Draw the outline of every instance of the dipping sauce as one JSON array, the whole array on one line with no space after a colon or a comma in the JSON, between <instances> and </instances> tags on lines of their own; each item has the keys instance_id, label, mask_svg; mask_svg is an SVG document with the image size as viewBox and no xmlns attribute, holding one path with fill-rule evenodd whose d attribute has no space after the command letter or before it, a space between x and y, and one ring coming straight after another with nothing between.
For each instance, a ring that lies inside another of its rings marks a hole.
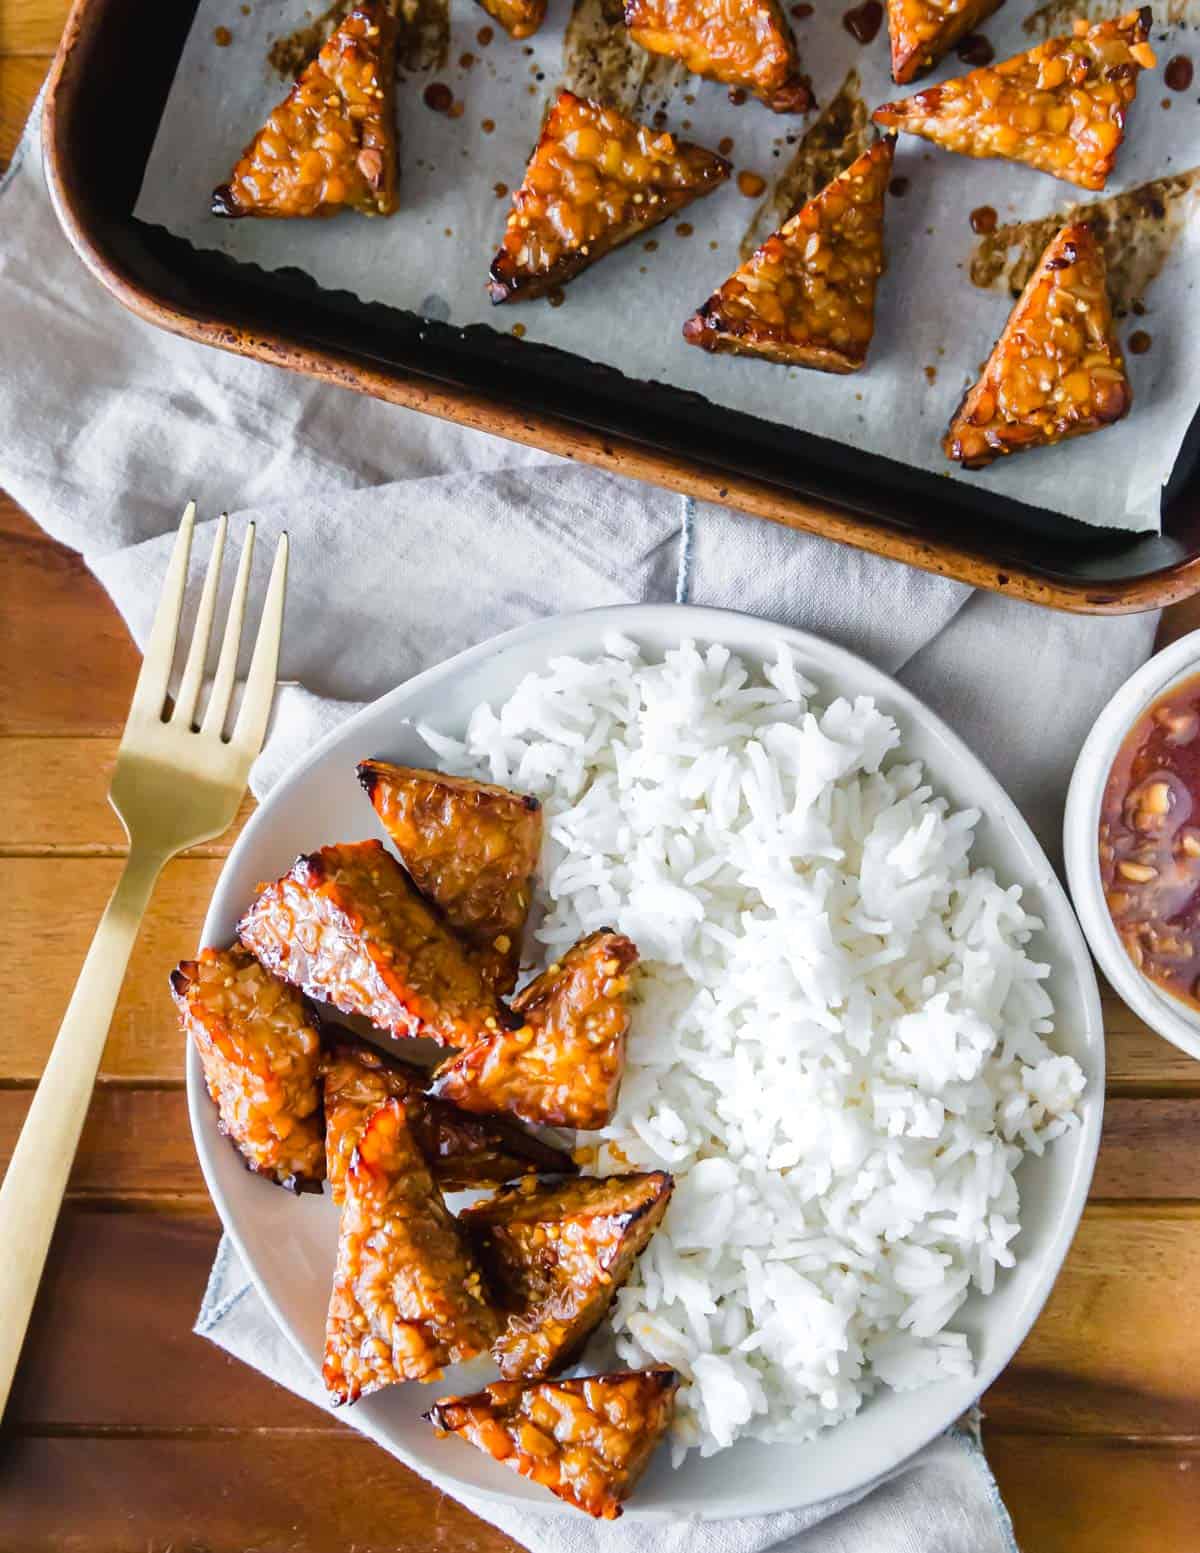
<instances>
[{"instance_id":1,"label":"dipping sauce","mask_svg":"<svg viewBox=\"0 0 1200 1553\"><path fill-rule=\"evenodd\" d=\"M1102 886L1113 923L1134 965L1160 988L1194 1008L1200 1008L1200 677L1197 673L1165 693L1137 721L1124 740L1109 775L1102 801L1098 842Z\"/></svg>"}]
</instances>

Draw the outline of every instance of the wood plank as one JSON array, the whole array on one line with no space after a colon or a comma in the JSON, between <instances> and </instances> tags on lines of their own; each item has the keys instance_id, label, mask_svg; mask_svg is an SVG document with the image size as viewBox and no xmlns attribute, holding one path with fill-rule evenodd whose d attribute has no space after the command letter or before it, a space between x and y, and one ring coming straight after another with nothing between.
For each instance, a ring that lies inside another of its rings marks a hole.
<instances>
[{"instance_id":1,"label":"wood plank","mask_svg":"<svg viewBox=\"0 0 1200 1553\"><path fill-rule=\"evenodd\" d=\"M124 855L128 847L123 829L106 796L119 741L113 738L40 737L8 737L0 751L0 854L37 855L68 854L103 856ZM189 850L184 856L226 856L256 804L247 793L234 826L219 839ZM47 801L54 794L69 795L69 802Z\"/></svg>"},{"instance_id":2,"label":"wood plank","mask_svg":"<svg viewBox=\"0 0 1200 1553\"><path fill-rule=\"evenodd\" d=\"M86 1548L121 1553L203 1548L206 1553L321 1553L347 1548L359 1553L521 1553L521 1547L437 1491L370 1442L349 1435L323 1439L237 1434L217 1439L12 1439L0 1455L0 1546L26 1553L75 1553ZM1176 1553L1164 1544L1159 1553Z\"/></svg>"},{"instance_id":3,"label":"wood plank","mask_svg":"<svg viewBox=\"0 0 1200 1553\"><path fill-rule=\"evenodd\" d=\"M0 10L0 55L52 54L56 49L70 5L70 0L5 0Z\"/></svg>"},{"instance_id":4,"label":"wood plank","mask_svg":"<svg viewBox=\"0 0 1200 1553\"><path fill-rule=\"evenodd\" d=\"M1200 592L1192 597L1163 611L1156 639L1156 649L1161 649L1190 632L1200 628Z\"/></svg>"},{"instance_id":5,"label":"wood plank","mask_svg":"<svg viewBox=\"0 0 1200 1553\"><path fill-rule=\"evenodd\" d=\"M0 628L0 660L7 668L0 676L0 734L121 735L140 664L139 655L116 611L79 556L48 538L9 498L0 496Z\"/></svg>"},{"instance_id":6,"label":"wood plank","mask_svg":"<svg viewBox=\"0 0 1200 1553\"><path fill-rule=\"evenodd\" d=\"M1111 1097L1106 1102L1103 1135L1090 1195L1094 1199L1200 1199L1200 1098L1142 1099Z\"/></svg>"},{"instance_id":7,"label":"wood plank","mask_svg":"<svg viewBox=\"0 0 1200 1553\"><path fill-rule=\"evenodd\" d=\"M156 1194L168 1198L205 1198L206 1190L191 1137L185 1092L181 1089L131 1089L104 1086L94 1094L69 1183L68 1193L75 1199L145 1200ZM0 1173L6 1168L32 1098L32 1089L0 1090Z\"/></svg>"},{"instance_id":8,"label":"wood plank","mask_svg":"<svg viewBox=\"0 0 1200 1553\"><path fill-rule=\"evenodd\" d=\"M0 858L0 898L7 904L0 927L0 992L22 1016L10 1020L4 1043L0 1043L0 1080L27 1082L40 1074L95 928L121 869L116 860ZM174 963L196 951L204 914L221 866L218 860L178 859L168 864L159 882L132 957L101 1066L104 1078L177 1081L182 1079L184 1048L167 988L167 976Z\"/></svg>"},{"instance_id":9,"label":"wood plank","mask_svg":"<svg viewBox=\"0 0 1200 1553\"><path fill-rule=\"evenodd\" d=\"M49 69L50 59L47 55L15 56L0 54L0 173L9 165L42 82Z\"/></svg>"},{"instance_id":10,"label":"wood plank","mask_svg":"<svg viewBox=\"0 0 1200 1553\"><path fill-rule=\"evenodd\" d=\"M984 1425L984 1446L1011 1514L1018 1543L1025 1553L1194 1553L1200 1521L1200 1441L1165 1444L1003 1436Z\"/></svg>"},{"instance_id":11,"label":"wood plank","mask_svg":"<svg viewBox=\"0 0 1200 1553\"><path fill-rule=\"evenodd\" d=\"M1200 1094L1200 1064L1151 1030L1130 1010L1102 980L1101 988L1107 1059L1106 1089L1109 1094Z\"/></svg>"},{"instance_id":12,"label":"wood plank","mask_svg":"<svg viewBox=\"0 0 1200 1553\"><path fill-rule=\"evenodd\" d=\"M1055 1288L1030 1336L983 1401L984 1410L998 1429L1052 1433L1143 1435L1200 1435L1200 1216L1194 1208L1112 1209L1089 1207Z\"/></svg>"}]
</instances>

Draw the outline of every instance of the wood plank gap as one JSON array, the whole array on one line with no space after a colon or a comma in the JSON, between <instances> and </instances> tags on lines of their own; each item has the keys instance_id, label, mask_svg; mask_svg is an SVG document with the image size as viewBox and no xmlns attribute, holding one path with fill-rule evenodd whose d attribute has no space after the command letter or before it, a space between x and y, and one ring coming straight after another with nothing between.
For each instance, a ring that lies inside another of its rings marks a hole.
<instances>
[{"instance_id":1,"label":"wood plank gap","mask_svg":"<svg viewBox=\"0 0 1200 1553\"><path fill-rule=\"evenodd\" d=\"M4 1434L11 1438L20 1437L32 1439L91 1439L111 1441L129 1440L220 1441L229 1439L268 1438L281 1440L338 1437L352 1426L331 1420L326 1423L316 1422L311 1426L249 1425L165 1427L38 1423L5 1428ZM320 1418L318 1410L313 1408L314 1416Z\"/></svg>"},{"instance_id":2,"label":"wood plank gap","mask_svg":"<svg viewBox=\"0 0 1200 1553\"><path fill-rule=\"evenodd\" d=\"M1018 1426L989 1424L985 1412L983 1426L984 1445L1001 1438L1028 1441L1042 1440L1050 1444L1068 1444L1151 1451L1200 1451L1200 1435L1187 1434L1155 1435L1120 1433L1109 1434L1025 1429Z\"/></svg>"},{"instance_id":3,"label":"wood plank gap","mask_svg":"<svg viewBox=\"0 0 1200 1553\"><path fill-rule=\"evenodd\" d=\"M1190 1220L1200 1217L1200 1201L1185 1199L1130 1198L1121 1200L1109 1199L1088 1200L1085 1211L1092 1218L1116 1218L1143 1221L1148 1219L1169 1220Z\"/></svg>"},{"instance_id":4,"label":"wood plank gap","mask_svg":"<svg viewBox=\"0 0 1200 1553\"><path fill-rule=\"evenodd\" d=\"M1149 1100L1172 1099L1200 1099L1200 1081L1160 1084L1137 1081L1117 1080L1105 1085L1106 1099L1144 1099Z\"/></svg>"},{"instance_id":5,"label":"wood plank gap","mask_svg":"<svg viewBox=\"0 0 1200 1553\"><path fill-rule=\"evenodd\" d=\"M186 1089L186 1080L181 1077L147 1077L111 1075L99 1075L95 1087L101 1090L139 1092L176 1092ZM39 1077L0 1077L0 1092L33 1092L38 1087Z\"/></svg>"},{"instance_id":6,"label":"wood plank gap","mask_svg":"<svg viewBox=\"0 0 1200 1553\"><path fill-rule=\"evenodd\" d=\"M67 1191L65 1201L84 1211L106 1214L156 1214L161 1216L184 1217L211 1216L214 1212L212 1201L205 1191L185 1191L175 1192L165 1189L144 1188L115 1194L97 1191Z\"/></svg>"}]
</instances>

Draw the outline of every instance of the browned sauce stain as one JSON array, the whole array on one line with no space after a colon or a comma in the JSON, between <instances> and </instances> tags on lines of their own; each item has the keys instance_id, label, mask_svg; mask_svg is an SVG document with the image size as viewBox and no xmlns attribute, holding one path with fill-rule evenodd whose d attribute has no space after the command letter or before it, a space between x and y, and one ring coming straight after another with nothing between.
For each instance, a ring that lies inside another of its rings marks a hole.
<instances>
[{"instance_id":1,"label":"browned sauce stain","mask_svg":"<svg viewBox=\"0 0 1200 1553\"><path fill-rule=\"evenodd\" d=\"M972 210L969 219L972 231L979 235L985 235L995 232L998 222L998 216L996 210L992 207L985 204Z\"/></svg>"},{"instance_id":2,"label":"browned sauce stain","mask_svg":"<svg viewBox=\"0 0 1200 1553\"><path fill-rule=\"evenodd\" d=\"M397 62L400 69L416 72L446 68L450 55L450 0L399 0L396 12L398 19Z\"/></svg>"},{"instance_id":3,"label":"browned sauce stain","mask_svg":"<svg viewBox=\"0 0 1200 1553\"><path fill-rule=\"evenodd\" d=\"M433 111L443 113L449 113L454 101L452 92L449 86L440 82L429 83L423 91L422 99L426 106Z\"/></svg>"},{"instance_id":4,"label":"browned sauce stain","mask_svg":"<svg viewBox=\"0 0 1200 1553\"><path fill-rule=\"evenodd\" d=\"M741 258L746 258L797 209L854 160L874 138L867 107L861 96L858 72L852 69L830 101L802 136L789 162L783 167L772 188L754 216L740 244Z\"/></svg>"},{"instance_id":5,"label":"browned sauce stain","mask_svg":"<svg viewBox=\"0 0 1200 1553\"><path fill-rule=\"evenodd\" d=\"M741 106L747 101L747 93L743 88L735 87L728 92L728 99L731 104L735 106Z\"/></svg>"},{"instance_id":6,"label":"browned sauce stain","mask_svg":"<svg viewBox=\"0 0 1200 1553\"><path fill-rule=\"evenodd\" d=\"M1191 86L1194 74L1193 63L1187 55L1177 54L1170 59L1164 69L1164 83L1171 91L1184 92Z\"/></svg>"},{"instance_id":7,"label":"browned sauce stain","mask_svg":"<svg viewBox=\"0 0 1200 1553\"><path fill-rule=\"evenodd\" d=\"M1171 108L1172 104L1170 98L1163 98L1160 105L1162 109L1167 110Z\"/></svg>"},{"instance_id":8,"label":"browned sauce stain","mask_svg":"<svg viewBox=\"0 0 1200 1553\"><path fill-rule=\"evenodd\" d=\"M267 57L269 65L282 77L296 77L308 62L316 55L326 40L350 9L351 0L335 0L326 10L289 34L276 38L269 47Z\"/></svg>"},{"instance_id":9,"label":"browned sauce stain","mask_svg":"<svg viewBox=\"0 0 1200 1553\"><path fill-rule=\"evenodd\" d=\"M450 118L455 119L461 118L465 109L464 102L455 100L447 111Z\"/></svg>"},{"instance_id":10,"label":"browned sauce stain","mask_svg":"<svg viewBox=\"0 0 1200 1553\"><path fill-rule=\"evenodd\" d=\"M656 239L648 239L643 245L644 251L649 252L653 252L657 251L659 244Z\"/></svg>"},{"instance_id":11,"label":"browned sauce stain","mask_svg":"<svg viewBox=\"0 0 1200 1553\"><path fill-rule=\"evenodd\" d=\"M227 47L233 42L233 35L230 29L224 26L218 26L214 29L213 36L215 44L219 47Z\"/></svg>"},{"instance_id":12,"label":"browned sauce stain","mask_svg":"<svg viewBox=\"0 0 1200 1553\"><path fill-rule=\"evenodd\" d=\"M493 40L495 35L492 27L485 25L479 29L476 35L477 44L482 47L488 47Z\"/></svg>"},{"instance_id":13,"label":"browned sauce stain","mask_svg":"<svg viewBox=\"0 0 1200 1553\"><path fill-rule=\"evenodd\" d=\"M846 11L843 15L843 26L862 45L870 44L878 34L883 20L883 7L879 0L862 0L862 3Z\"/></svg>"},{"instance_id":14,"label":"browned sauce stain","mask_svg":"<svg viewBox=\"0 0 1200 1553\"><path fill-rule=\"evenodd\" d=\"M990 41L981 34L968 34L957 43L955 51L959 59L974 69L989 65L995 59L995 50Z\"/></svg>"},{"instance_id":15,"label":"browned sauce stain","mask_svg":"<svg viewBox=\"0 0 1200 1553\"><path fill-rule=\"evenodd\" d=\"M520 322L513 324L511 331L512 335L518 339L523 338L526 333L526 326Z\"/></svg>"},{"instance_id":16,"label":"browned sauce stain","mask_svg":"<svg viewBox=\"0 0 1200 1553\"><path fill-rule=\"evenodd\" d=\"M758 198L765 190L767 186L766 180L756 173L748 170L743 170L738 173L736 182L740 193L749 198Z\"/></svg>"},{"instance_id":17,"label":"browned sauce stain","mask_svg":"<svg viewBox=\"0 0 1200 1553\"><path fill-rule=\"evenodd\" d=\"M1152 338L1146 331L1136 330L1128 338L1127 346L1130 353L1134 355L1143 355L1151 348Z\"/></svg>"},{"instance_id":18,"label":"browned sauce stain","mask_svg":"<svg viewBox=\"0 0 1200 1553\"><path fill-rule=\"evenodd\" d=\"M937 367L933 365L926 365L923 370L927 381L931 385L935 383L937 379Z\"/></svg>"},{"instance_id":19,"label":"browned sauce stain","mask_svg":"<svg viewBox=\"0 0 1200 1553\"><path fill-rule=\"evenodd\" d=\"M444 230L444 236L449 237L453 237L453 229L450 227L446 227Z\"/></svg>"},{"instance_id":20,"label":"browned sauce stain","mask_svg":"<svg viewBox=\"0 0 1200 1553\"><path fill-rule=\"evenodd\" d=\"M631 117L645 119L653 107L683 86L689 75L680 62L643 50L630 40L624 25L622 0L576 0L563 39L562 85L576 94L601 100ZM665 114L654 122L665 124Z\"/></svg>"},{"instance_id":21,"label":"browned sauce stain","mask_svg":"<svg viewBox=\"0 0 1200 1553\"><path fill-rule=\"evenodd\" d=\"M907 176L898 175L891 180L889 184L889 191L893 197L902 197L907 194L910 187L910 180Z\"/></svg>"},{"instance_id":22,"label":"browned sauce stain","mask_svg":"<svg viewBox=\"0 0 1200 1553\"><path fill-rule=\"evenodd\" d=\"M555 287L547 292L547 301L552 308L558 308L562 306L565 301L565 293L563 289L559 287Z\"/></svg>"},{"instance_id":23,"label":"browned sauce stain","mask_svg":"<svg viewBox=\"0 0 1200 1553\"><path fill-rule=\"evenodd\" d=\"M790 15L797 20L805 20L814 14L814 5L806 3L799 3L790 7Z\"/></svg>"},{"instance_id":24,"label":"browned sauce stain","mask_svg":"<svg viewBox=\"0 0 1200 1553\"><path fill-rule=\"evenodd\" d=\"M728 157L733 150L735 142L731 137L723 137L718 144L718 152L723 156Z\"/></svg>"},{"instance_id":25,"label":"browned sauce stain","mask_svg":"<svg viewBox=\"0 0 1200 1553\"><path fill-rule=\"evenodd\" d=\"M468 70L473 67L477 57L470 51L464 51L459 58L459 63L461 69Z\"/></svg>"},{"instance_id":26,"label":"browned sauce stain","mask_svg":"<svg viewBox=\"0 0 1200 1553\"><path fill-rule=\"evenodd\" d=\"M1079 0L1048 0L1023 19L1022 26L1026 33L1039 38L1046 38L1071 30L1072 22L1083 14L1092 23L1121 16L1132 8L1132 0L1091 0L1086 6ZM1154 24L1156 29L1200 22L1200 3L1196 0L1158 0L1154 7Z\"/></svg>"},{"instance_id":27,"label":"browned sauce stain","mask_svg":"<svg viewBox=\"0 0 1200 1553\"><path fill-rule=\"evenodd\" d=\"M495 121L489 118L485 118L481 123L481 129L486 134L492 134L496 128Z\"/></svg>"},{"instance_id":28,"label":"browned sauce stain","mask_svg":"<svg viewBox=\"0 0 1200 1553\"><path fill-rule=\"evenodd\" d=\"M681 222L675 227L675 231L678 236L682 238L687 238L694 234L694 227L691 223L685 222Z\"/></svg>"},{"instance_id":29,"label":"browned sauce stain","mask_svg":"<svg viewBox=\"0 0 1200 1553\"><path fill-rule=\"evenodd\" d=\"M251 16L251 7L246 4L242 4L239 8L242 16Z\"/></svg>"},{"instance_id":30,"label":"browned sauce stain","mask_svg":"<svg viewBox=\"0 0 1200 1553\"><path fill-rule=\"evenodd\" d=\"M495 195L498 199L502 199L508 194L509 190L507 184L498 181L493 186Z\"/></svg>"},{"instance_id":31,"label":"browned sauce stain","mask_svg":"<svg viewBox=\"0 0 1200 1553\"><path fill-rule=\"evenodd\" d=\"M1104 253L1111 297L1118 316L1141 310L1144 293L1163 267L1200 191L1200 166L1100 200L1064 207L1039 220L1001 225L993 233L982 236L972 256L969 271L972 282L982 288L1000 288L1017 297L1049 241L1064 224L1085 219L1091 224Z\"/></svg>"}]
</instances>

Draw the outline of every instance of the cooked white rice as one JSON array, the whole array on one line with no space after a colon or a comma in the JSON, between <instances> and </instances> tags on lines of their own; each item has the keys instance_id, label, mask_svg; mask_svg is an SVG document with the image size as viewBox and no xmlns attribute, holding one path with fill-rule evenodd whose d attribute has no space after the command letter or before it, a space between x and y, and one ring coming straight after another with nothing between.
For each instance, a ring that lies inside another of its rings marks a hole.
<instances>
[{"instance_id":1,"label":"cooked white rice","mask_svg":"<svg viewBox=\"0 0 1200 1553\"><path fill-rule=\"evenodd\" d=\"M682 1372L676 1458L695 1445L707 1456L741 1437L798 1441L853 1414L879 1383L903 1391L972 1370L967 1338L950 1327L971 1286L988 1295L1019 1231L1016 1165L1072 1125L1085 1078L1076 1062L1052 1050L1053 1008L1027 944L1041 922L1022 907L1021 891L968 864L977 810L953 812L901 755L898 726L869 699L824 701L785 648L761 671L719 647L684 643L661 663L646 663L635 643L614 637L597 661L562 658L523 682L501 708L478 707L463 744L422 728L444 765L539 795L548 817L540 939L552 956L592 929L611 923L638 943L644 966L617 1116L603 1134L596 1169L667 1168L678 1182L669 1213L614 1307L618 1351L628 1363L668 1362Z\"/></svg>"}]
</instances>

